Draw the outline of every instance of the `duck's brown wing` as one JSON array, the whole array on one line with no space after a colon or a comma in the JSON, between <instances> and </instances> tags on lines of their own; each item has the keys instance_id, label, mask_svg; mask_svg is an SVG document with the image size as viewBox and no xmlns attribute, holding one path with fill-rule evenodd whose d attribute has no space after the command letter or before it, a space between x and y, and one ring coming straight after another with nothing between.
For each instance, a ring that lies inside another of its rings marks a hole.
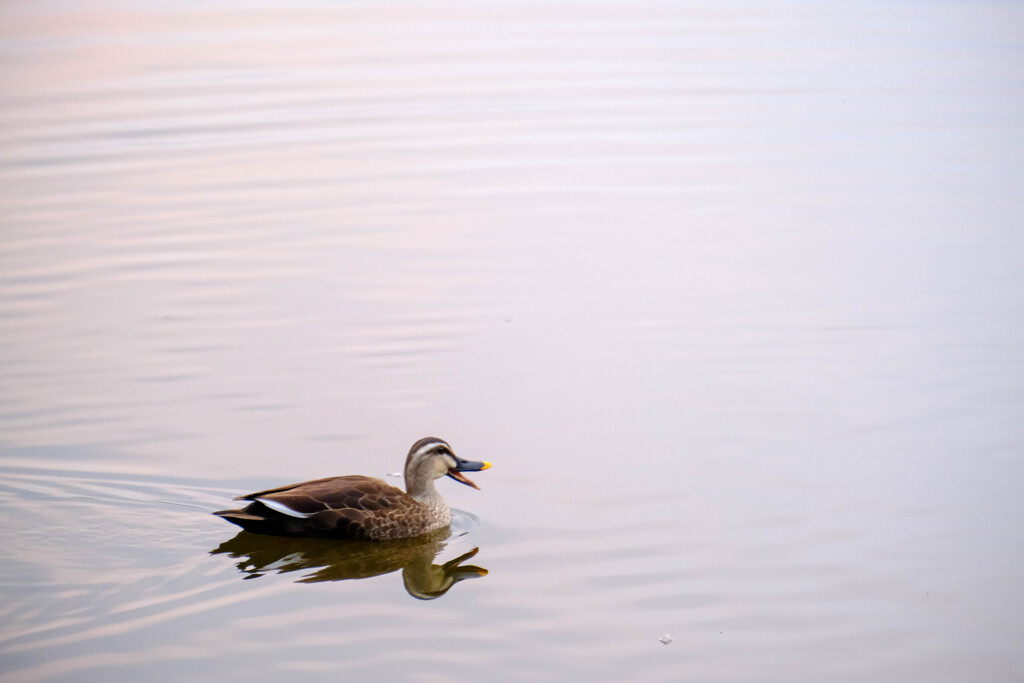
<instances>
[{"instance_id":1,"label":"duck's brown wing","mask_svg":"<svg viewBox=\"0 0 1024 683\"><path fill-rule=\"evenodd\" d=\"M375 512L406 506L414 502L408 494L378 479L364 476L341 476L315 480L248 494L236 499L258 501L276 512L299 518L305 518L329 510L345 510Z\"/></svg>"}]
</instances>

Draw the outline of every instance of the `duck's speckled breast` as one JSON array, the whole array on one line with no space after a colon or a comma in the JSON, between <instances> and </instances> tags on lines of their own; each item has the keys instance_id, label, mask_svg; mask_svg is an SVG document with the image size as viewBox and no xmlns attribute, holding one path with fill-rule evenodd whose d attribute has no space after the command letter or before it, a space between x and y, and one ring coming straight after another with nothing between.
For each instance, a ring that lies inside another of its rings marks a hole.
<instances>
[{"instance_id":1,"label":"duck's speckled breast","mask_svg":"<svg viewBox=\"0 0 1024 683\"><path fill-rule=\"evenodd\" d=\"M369 510L351 509L329 510L317 514L314 523L328 527L334 527L344 532L346 536L371 540L389 540L421 535L448 526L452 520L450 510L443 500L419 501L409 498L404 505L387 509Z\"/></svg>"}]
</instances>

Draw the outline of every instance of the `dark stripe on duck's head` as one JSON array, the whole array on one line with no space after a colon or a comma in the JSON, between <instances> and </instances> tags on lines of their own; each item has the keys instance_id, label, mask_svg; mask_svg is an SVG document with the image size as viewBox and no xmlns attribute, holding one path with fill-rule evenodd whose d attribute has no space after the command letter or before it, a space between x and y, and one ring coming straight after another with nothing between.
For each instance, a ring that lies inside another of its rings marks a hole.
<instances>
[{"instance_id":1,"label":"dark stripe on duck's head","mask_svg":"<svg viewBox=\"0 0 1024 683\"><path fill-rule=\"evenodd\" d=\"M418 455L422 457L432 452L452 454L453 452L450 445L442 439L435 437L426 437L414 443L410 450L408 458L410 459Z\"/></svg>"}]
</instances>

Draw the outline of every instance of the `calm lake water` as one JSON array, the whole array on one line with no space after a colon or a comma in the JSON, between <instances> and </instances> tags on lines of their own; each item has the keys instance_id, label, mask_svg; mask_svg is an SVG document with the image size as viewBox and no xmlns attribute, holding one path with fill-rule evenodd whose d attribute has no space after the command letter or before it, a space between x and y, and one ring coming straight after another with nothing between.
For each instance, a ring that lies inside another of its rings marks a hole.
<instances>
[{"instance_id":1,"label":"calm lake water","mask_svg":"<svg viewBox=\"0 0 1024 683\"><path fill-rule=\"evenodd\" d=\"M0 5L0 679L7 681L459 680L816 681L1012 681L1024 675L1024 5L1011 2L210 2L44 1ZM438 486L456 511L451 534L379 546L249 536L210 514L244 492L338 473L393 477L415 439L440 435L464 458L494 461L473 490L444 479Z\"/></svg>"}]
</instances>

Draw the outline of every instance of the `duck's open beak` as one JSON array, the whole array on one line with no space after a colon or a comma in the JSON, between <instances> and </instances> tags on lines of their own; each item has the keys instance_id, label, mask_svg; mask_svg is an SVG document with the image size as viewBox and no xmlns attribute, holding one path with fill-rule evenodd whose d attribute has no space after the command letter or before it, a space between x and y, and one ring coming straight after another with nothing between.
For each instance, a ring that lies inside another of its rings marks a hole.
<instances>
[{"instance_id":1,"label":"duck's open beak","mask_svg":"<svg viewBox=\"0 0 1024 683\"><path fill-rule=\"evenodd\" d=\"M448 470L447 475L459 482L476 489L479 490L478 486L460 473L464 471L480 471L485 470L491 467L491 463L487 462L462 460L456 457L457 462L456 466Z\"/></svg>"}]
</instances>

